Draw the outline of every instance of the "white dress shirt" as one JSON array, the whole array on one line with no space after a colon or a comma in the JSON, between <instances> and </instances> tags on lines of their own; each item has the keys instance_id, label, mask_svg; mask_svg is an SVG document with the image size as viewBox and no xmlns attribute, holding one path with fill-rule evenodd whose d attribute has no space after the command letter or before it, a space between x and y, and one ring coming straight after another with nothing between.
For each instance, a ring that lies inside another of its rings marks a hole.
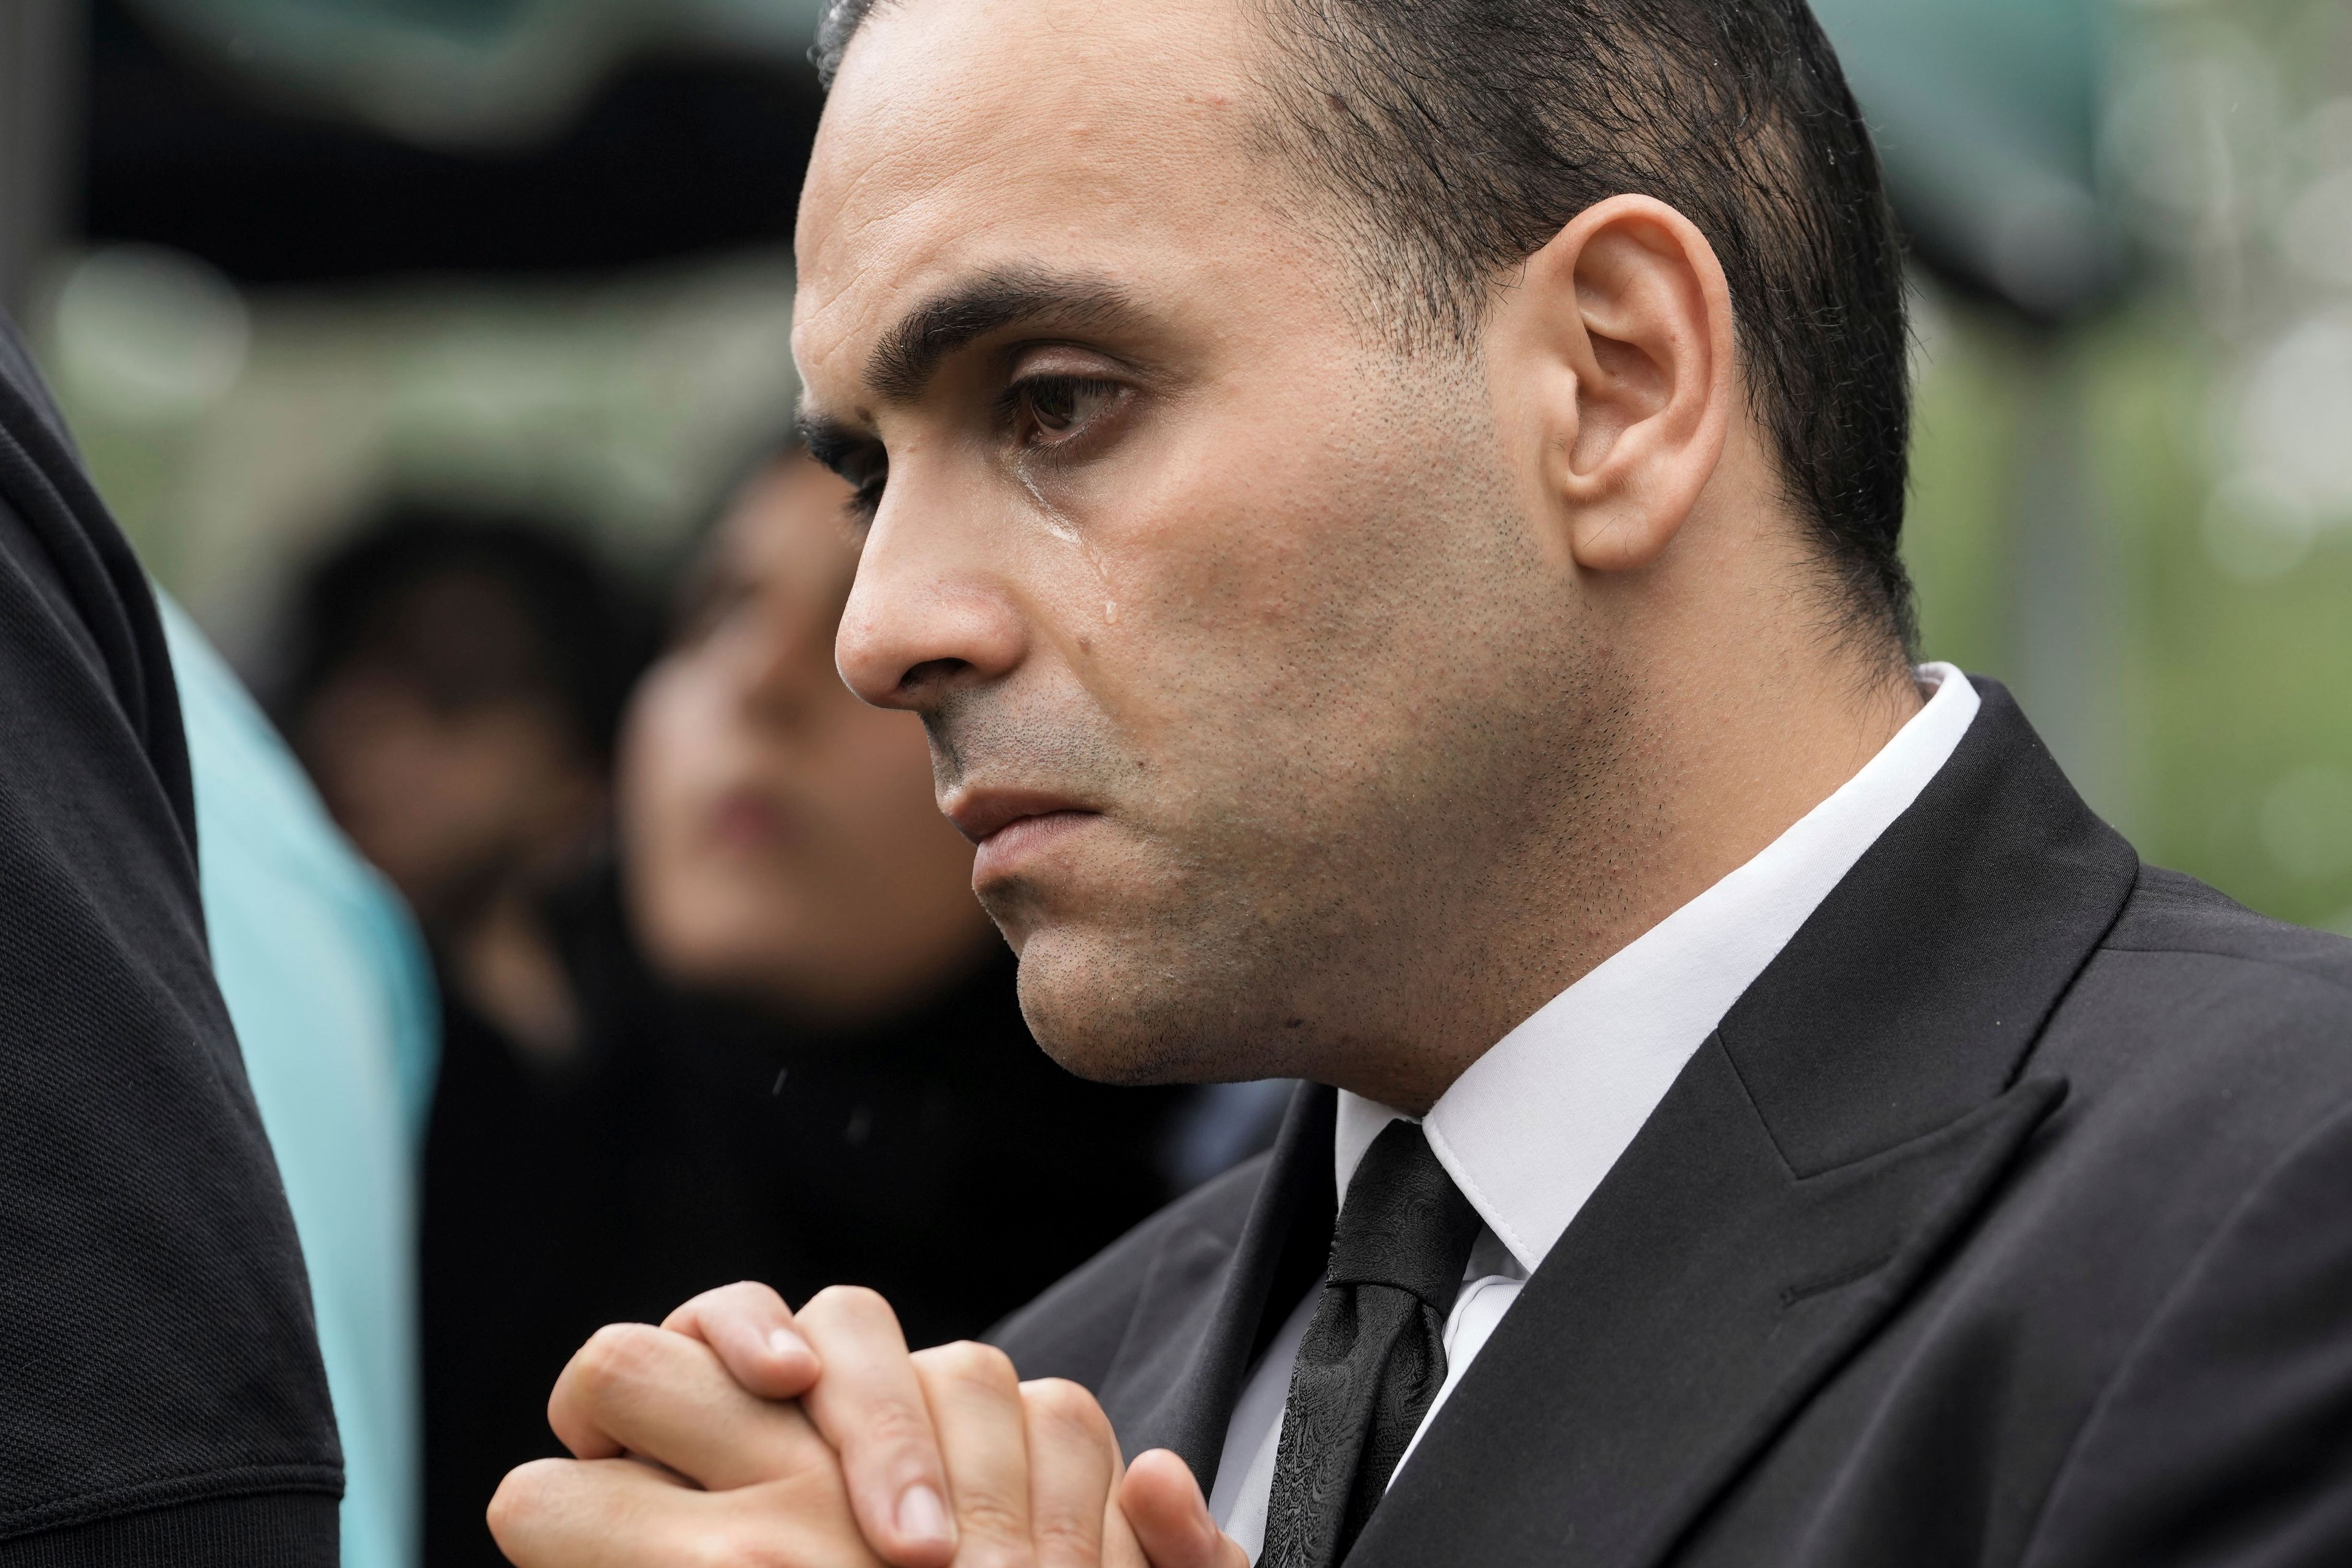
<instances>
[{"instance_id":1,"label":"white dress shirt","mask_svg":"<svg viewBox=\"0 0 2352 1568\"><path fill-rule=\"evenodd\" d=\"M1864 853L1916 798L1953 752L1980 705L1971 684L1951 665L1927 664L1915 673L1929 700L1853 778L1753 858L1571 984L1476 1059L1435 1103L1422 1124L1434 1153L1485 1222L1444 1334L1448 1374L1398 1469L1521 1290L1719 1021ZM1262 1545L1285 1401L1297 1349L1320 1293L1311 1290L1291 1313L1250 1375L1230 1422L1210 1507L1223 1527L1255 1560ZM1343 1090L1339 1098L1334 1173L1340 1194L1377 1134L1401 1113Z\"/></svg>"}]
</instances>

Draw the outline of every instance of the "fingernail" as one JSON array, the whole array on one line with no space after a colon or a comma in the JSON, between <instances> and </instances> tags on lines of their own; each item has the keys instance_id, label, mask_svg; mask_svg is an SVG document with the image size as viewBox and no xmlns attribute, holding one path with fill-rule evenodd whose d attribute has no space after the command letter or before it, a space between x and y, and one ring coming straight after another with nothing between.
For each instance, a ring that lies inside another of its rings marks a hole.
<instances>
[{"instance_id":1,"label":"fingernail","mask_svg":"<svg viewBox=\"0 0 2352 1568\"><path fill-rule=\"evenodd\" d=\"M772 1355L780 1359L805 1356L814 1359L814 1352L803 1339L791 1329L779 1328L771 1331L767 1339L767 1345Z\"/></svg>"},{"instance_id":2,"label":"fingernail","mask_svg":"<svg viewBox=\"0 0 2352 1568\"><path fill-rule=\"evenodd\" d=\"M944 1542L950 1537L949 1519L942 1499L929 1484L918 1483L903 1491L898 1505L896 1521L898 1531L908 1542L938 1541Z\"/></svg>"}]
</instances>

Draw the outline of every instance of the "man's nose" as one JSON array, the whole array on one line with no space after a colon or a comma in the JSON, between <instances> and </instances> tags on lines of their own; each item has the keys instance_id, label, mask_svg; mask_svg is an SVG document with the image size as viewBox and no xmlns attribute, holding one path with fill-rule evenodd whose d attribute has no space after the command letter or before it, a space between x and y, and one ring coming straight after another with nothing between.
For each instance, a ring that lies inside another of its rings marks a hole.
<instances>
[{"instance_id":1,"label":"man's nose","mask_svg":"<svg viewBox=\"0 0 2352 1568\"><path fill-rule=\"evenodd\" d=\"M904 513L893 517L887 506L868 534L835 646L840 675L859 697L876 706L920 710L950 688L998 680L1017 666L1024 649L1024 630L1007 588L983 560L965 558L977 541L955 539L955 529L917 529Z\"/></svg>"}]
</instances>

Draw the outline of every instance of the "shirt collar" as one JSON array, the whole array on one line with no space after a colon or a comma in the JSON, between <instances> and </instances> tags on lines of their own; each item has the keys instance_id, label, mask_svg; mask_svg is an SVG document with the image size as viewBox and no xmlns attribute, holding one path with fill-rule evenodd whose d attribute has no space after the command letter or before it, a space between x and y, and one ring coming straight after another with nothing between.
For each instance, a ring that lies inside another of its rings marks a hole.
<instances>
[{"instance_id":1,"label":"shirt collar","mask_svg":"<svg viewBox=\"0 0 2352 1568\"><path fill-rule=\"evenodd\" d=\"M1492 1231L1531 1274L1632 1141L1699 1045L1870 847L1909 807L1954 752L1980 705L1974 687L1956 667L1936 662L1915 672L1930 700L1853 777L1756 856L1575 982L1492 1047L1440 1098L1423 1122L1433 1150ZM1335 1155L1339 1194L1381 1129L1402 1113L1343 1090L1339 1092Z\"/></svg>"}]
</instances>

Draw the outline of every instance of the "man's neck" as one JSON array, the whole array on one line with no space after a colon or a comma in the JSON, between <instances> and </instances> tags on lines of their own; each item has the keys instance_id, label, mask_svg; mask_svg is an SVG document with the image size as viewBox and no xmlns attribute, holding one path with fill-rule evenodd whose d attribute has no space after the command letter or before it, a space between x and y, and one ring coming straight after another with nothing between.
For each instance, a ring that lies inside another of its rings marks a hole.
<instances>
[{"instance_id":1,"label":"man's neck","mask_svg":"<svg viewBox=\"0 0 2352 1568\"><path fill-rule=\"evenodd\" d=\"M1360 1055L1335 1082L1367 1098L1421 1115L1473 1061L1546 1002L1753 858L1856 775L1919 710L1924 698L1906 668L1891 658L1867 668L1845 648L1780 648L1778 658L1746 656L1676 671L1641 692L1626 745L1603 789L1564 802L1529 840L1549 850L1529 856L1508 889L1496 889L1489 907L1508 918L1480 922L1461 953L1429 955L1476 983L1433 988L1434 1005L1414 1022L1411 1048Z\"/></svg>"}]
</instances>

